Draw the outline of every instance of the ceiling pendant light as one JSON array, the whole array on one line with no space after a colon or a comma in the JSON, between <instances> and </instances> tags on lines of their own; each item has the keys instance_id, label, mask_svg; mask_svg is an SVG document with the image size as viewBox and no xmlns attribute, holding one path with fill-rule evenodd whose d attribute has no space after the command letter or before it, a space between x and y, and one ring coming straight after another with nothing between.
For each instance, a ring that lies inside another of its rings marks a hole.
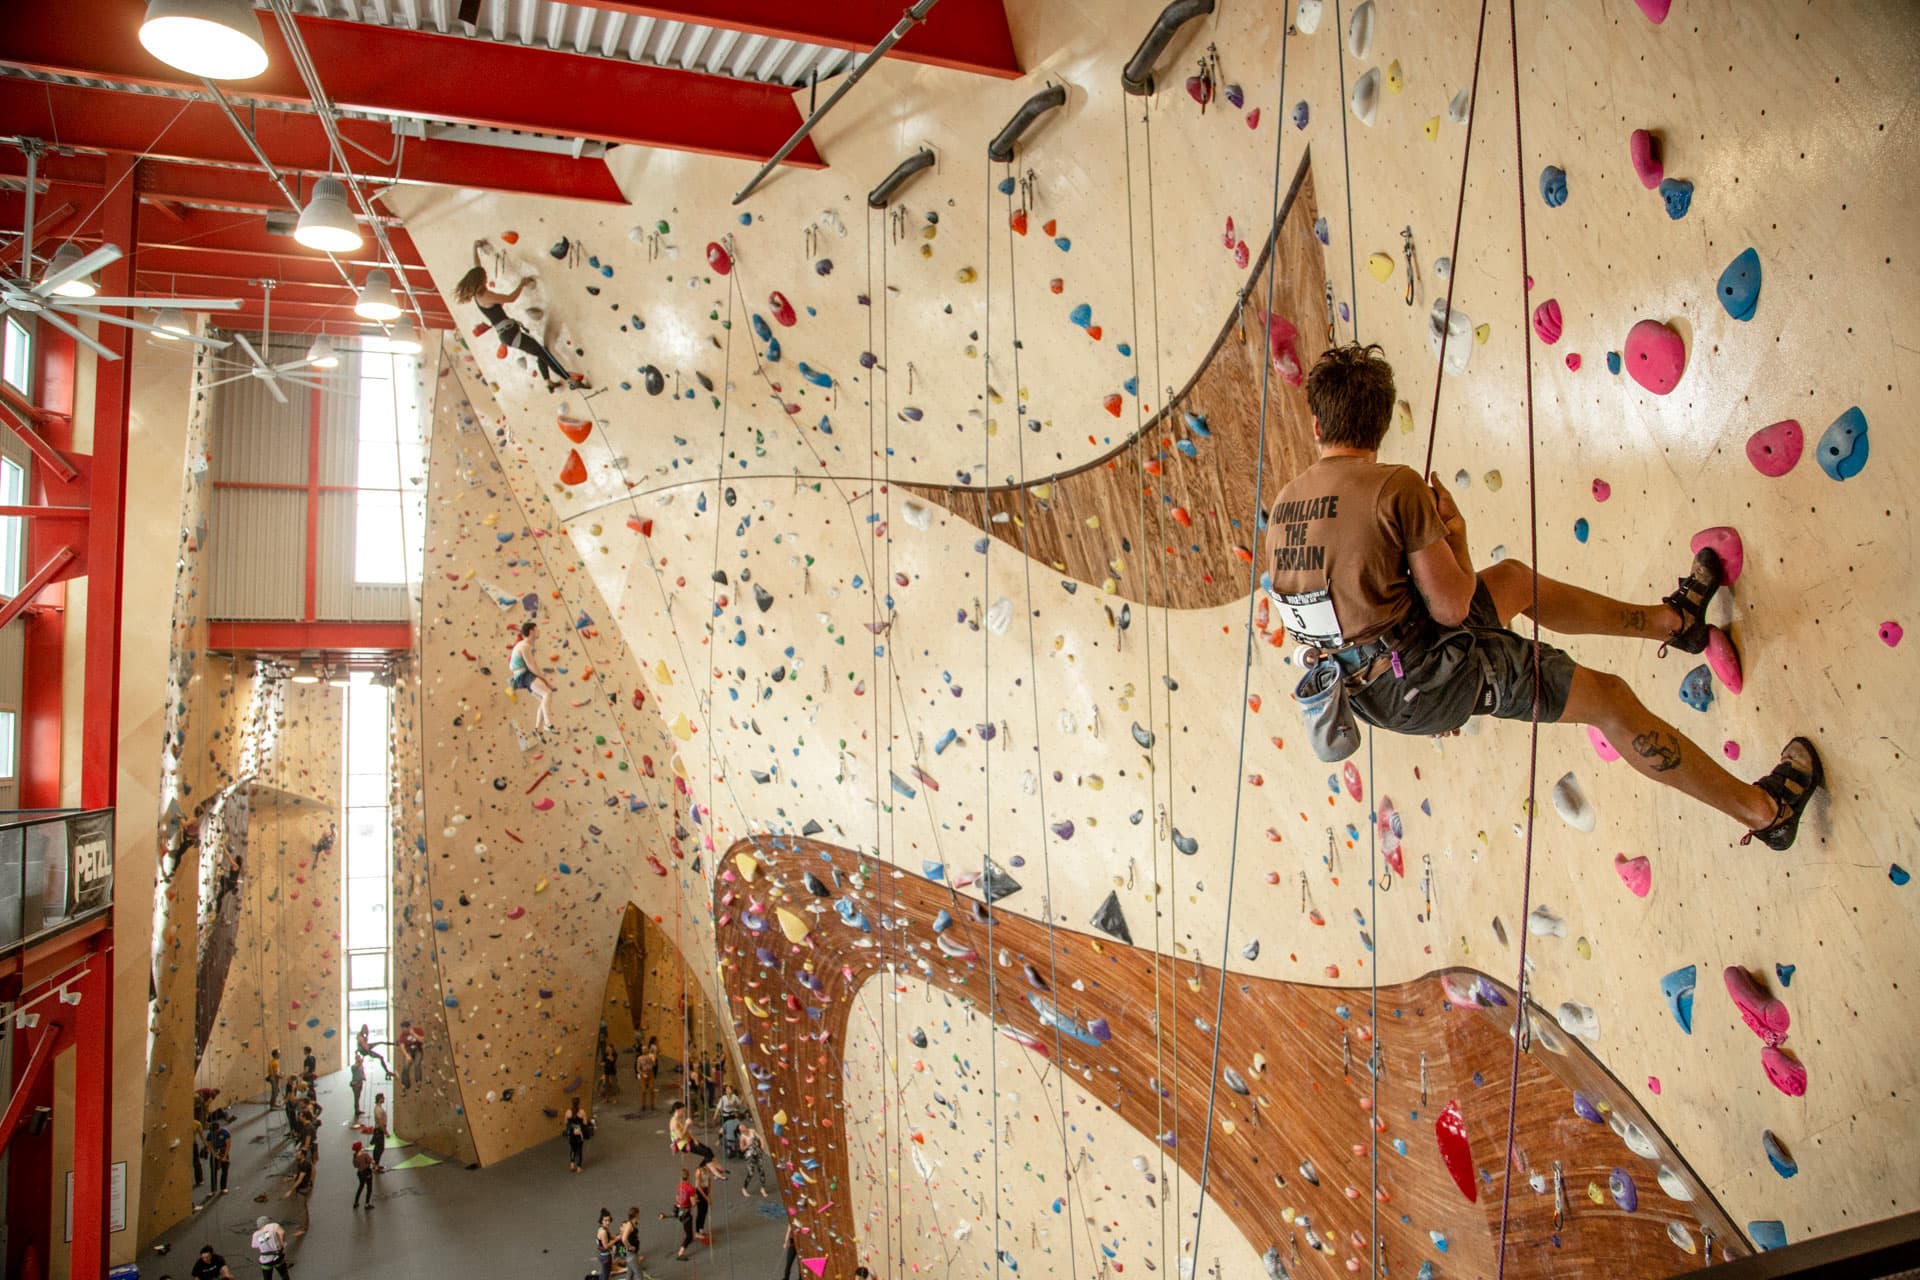
<instances>
[{"instance_id":1,"label":"ceiling pendant light","mask_svg":"<svg viewBox=\"0 0 1920 1280\"><path fill-rule=\"evenodd\" d=\"M310 656L303 656L296 666L291 678L294 683L303 684L313 684L318 683L320 676L316 660Z\"/></svg>"},{"instance_id":2,"label":"ceiling pendant light","mask_svg":"<svg viewBox=\"0 0 1920 1280\"><path fill-rule=\"evenodd\" d=\"M267 68L268 58L259 21L250 0L148 0L145 19L139 33L140 41L149 53L168 65L188 73L218 80L238 80L256 77Z\"/></svg>"},{"instance_id":3,"label":"ceiling pendant light","mask_svg":"<svg viewBox=\"0 0 1920 1280\"><path fill-rule=\"evenodd\" d=\"M329 337L323 334L315 338L307 353L306 360L309 365L318 369L334 369L340 364L339 357Z\"/></svg>"},{"instance_id":4,"label":"ceiling pendant light","mask_svg":"<svg viewBox=\"0 0 1920 1280\"><path fill-rule=\"evenodd\" d=\"M403 315L393 325L389 338L389 344L394 353L419 354L422 350L423 345L411 317Z\"/></svg>"},{"instance_id":5,"label":"ceiling pendant light","mask_svg":"<svg viewBox=\"0 0 1920 1280\"><path fill-rule=\"evenodd\" d=\"M56 250L46 270L46 276L50 277L68 269L83 257L83 252L78 245L68 240ZM95 296L97 289L92 277L83 275L66 281L52 290L53 294L60 297L87 298Z\"/></svg>"},{"instance_id":6,"label":"ceiling pendant light","mask_svg":"<svg viewBox=\"0 0 1920 1280\"><path fill-rule=\"evenodd\" d=\"M347 204L345 187L338 179L321 178L316 183L308 203L299 218L293 238L304 247L332 253L350 252L362 248L363 238Z\"/></svg>"},{"instance_id":7,"label":"ceiling pendant light","mask_svg":"<svg viewBox=\"0 0 1920 1280\"><path fill-rule=\"evenodd\" d=\"M155 327L154 337L168 341L175 341L191 335L191 330L183 312L178 308L160 308L156 314L154 323Z\"/></svg>"},{"instance_id":8,"label":"ceiling pendant light","mask_svg":"<svg viewBox=\"0 0 1920 1280\"><path fill-rule=\"evenodd\" d=\"M394 296L389 275L384 269L375 269L369 273L354 308L356 314L365 319L380 321L394 320L401 315L401 309Z\"/></svg>"}]
</instances>

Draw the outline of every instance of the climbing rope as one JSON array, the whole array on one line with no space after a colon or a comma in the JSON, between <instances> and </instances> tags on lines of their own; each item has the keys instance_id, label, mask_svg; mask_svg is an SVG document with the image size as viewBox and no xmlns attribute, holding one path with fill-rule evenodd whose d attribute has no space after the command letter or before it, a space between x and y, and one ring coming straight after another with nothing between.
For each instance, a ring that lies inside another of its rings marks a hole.
<instances>
[{"instance_id":1,"label":"climbing rope","mask_svg":"<svg viewBox=\"0 0 1920 1280\"><path fill-rule=\"evenodd\" d=\"M991 442L994 435L991 332L992 314L992 235L986 231L993 223L993 161L987 159L983 208L983 239L984 315L982 353L984 419L981 504L982 516L982 616L980 620L983 648L982 723L992 722L991 643L993 631L984 612L990 607L993 534L991 512ZM998 1012L996 964L993 944L994 910L990 891L993 883L991 863L993 810L991 796L992 750L983 743L983 819L981 885L987 944L983 959L988 989L987 1029L992 1143L991 1161L994 1205L993 1274L997 1280L1002 1273L1001 1225L1000 1132L997 1074L998 1042L997 1024ZM1020 389L1013 388L1017 410ZM1025 428L1016 420L1015 431Z\"/></svg>"},{"instance_id":2,"label":"climbing rope","mask_svg":"<svg viewBox=\"0 0 1920 1280\"><path fill-rule=\"evenodd\" d=\"M1198 1266L1200 1236L1207 1200L1213 1124L1220 1078L1221 1022L1228 979L1227 971L1245 776L1244 769L1254 646L1254 615L1258 589L1259 559L1255 556L1249 563L1240 719L1236 755L1235 786L1226 901L1221 928L1221 953L1214 1010L1205 1125L1195 1222L1194 1257ZM1267 267L1266 317L1271 318L1279 268L1277 258L1279 227L1282 146L1285 132L1278 124L1285 104L1287 59L1291 25L1283 29L1278 95L1268 240L1265 252ZM1267 332L1259 337L1262 370L1256 466L1248 528L1260 529L1266 455L1265 432L1269 411L1273 361Z\"/></svg>"},{"instance_id":3,"label":"climbing rope","mask_svg":"<svg viewBox=\"0 0 1920 1280\"><path fill-rule=\"evenodd\" d=\"M1540 718L1541 656L1539 609L1539 527L1536 480L1536 451L1531 353L1532 328L1527 313L1525 284L1530 278L1526 229L1527 194L1524 176L1525 154L1523 139L1516 0L1509 0L1516 159L1520 253L1524 385L1527 431L1527 482L1529 525L1529 559L1531 586L1531 658L1534 695L1530 712L1529 761L1526 802L1520 938L1505 1152L1503 1163L1501 1215L1497 1278L1504 1280L1514 1154L1520 1060L1528 1015L1527 957L1534 836Z\"/></svg>"}]
</instances>

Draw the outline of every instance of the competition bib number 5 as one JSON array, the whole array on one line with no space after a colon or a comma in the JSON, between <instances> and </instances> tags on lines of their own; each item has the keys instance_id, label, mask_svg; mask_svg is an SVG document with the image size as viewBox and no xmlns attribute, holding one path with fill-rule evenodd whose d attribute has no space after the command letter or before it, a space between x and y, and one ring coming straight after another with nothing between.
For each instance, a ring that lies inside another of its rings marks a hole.
<instances>
[{"instance_id":1,"label":"competition bib number 5","mask_svg":"<svg viewBox=\"0 0 1920 1280\"><path fill-rule=\"evenodd\" d=\"M1325 649L1339 649L1344 643L1342 631L1334 609L1329 590L1324 588L1305 593L1287 594L1269 590L1269 598L1279 609L1280 620L1290 635L1303 642Z\"/></svg>"}]
</instances>

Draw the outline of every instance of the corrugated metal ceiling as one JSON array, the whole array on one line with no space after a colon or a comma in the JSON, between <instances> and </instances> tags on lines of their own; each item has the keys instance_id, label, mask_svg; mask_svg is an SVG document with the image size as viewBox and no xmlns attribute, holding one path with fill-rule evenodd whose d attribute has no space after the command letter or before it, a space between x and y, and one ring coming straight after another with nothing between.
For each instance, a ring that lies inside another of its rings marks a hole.
<instances>
[{"instance_id":1,"label":"corrugated metal ceiling","mask_svg":"<svg viewBox=\"0 0 1920 1280\"><path fill-rule=\"evenodd\" d=\"M860 54L847 50L549 0L482 0L474 38L671 68L757 82L804 86L817 74L821 79L857 66ZM458 0L292 0L296 13L457 36L468 35L468 28L457 20Z\"/></svg>"}]
</instances>

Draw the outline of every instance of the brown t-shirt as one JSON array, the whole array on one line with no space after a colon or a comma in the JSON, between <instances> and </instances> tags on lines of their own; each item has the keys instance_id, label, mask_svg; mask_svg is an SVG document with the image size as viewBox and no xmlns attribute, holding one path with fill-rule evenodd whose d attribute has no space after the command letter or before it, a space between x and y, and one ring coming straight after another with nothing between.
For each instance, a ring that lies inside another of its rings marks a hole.
<instances>
[{"instance_id":1,"label":"brown t-shirt","mask_svg":"<svg viewBox=\"0 0 1920 1280\"><path fill-rule=\"evenodd\" d=\"M1447 536L1429 489L1413 469L1344 455L1320 459L1283 489L1270 515L1266 547L1276 622L1301 642L1332 648L1374 640L1416 611L1424 609L1410 576L1408 556Z\"/></svg>"}]
</instances>

